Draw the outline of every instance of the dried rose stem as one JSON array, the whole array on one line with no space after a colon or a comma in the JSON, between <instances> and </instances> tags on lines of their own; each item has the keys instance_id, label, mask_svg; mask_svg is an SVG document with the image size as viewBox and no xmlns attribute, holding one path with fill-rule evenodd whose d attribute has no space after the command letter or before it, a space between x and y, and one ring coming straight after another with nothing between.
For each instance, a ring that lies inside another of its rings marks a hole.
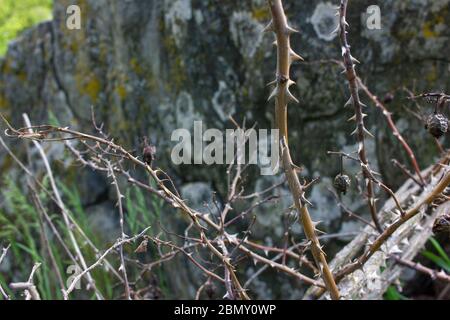
<instances>
[{"instance_id":1,"label":"dried rose stem","mask_svg":"<svg viewBox=\"0 0 450 320\"><path fill-rule=\"evenodd\" d=\"M409 268L428 275L430 278L434 279L438 279L450 283L450 275L441 270L440 273L436 270L428 268L419 263L402 259L399 257L395 255L391 255L392 258L399 264L405 266Z\"/></svg>"},{"instance_id":2,"label":"dried rose stem","mask_svg":"<svg viewBox=\"0 0 450 320\"><path fill-rule=\"evenodd\" d=\"M378 218L377 213L374 195L374 191L369 162L366 155L365 140L365 135L369 133L364 124L364 117L366 116L362 111L362 104L360 100L358 90L357 75L355 69L354 63L356 59L352 57L347 38L347 33L346 29L348 25L346 20L347 0L342 0L339 9L339 24L338 28L339 32L345 71L349 85L351 96L346 105L353 104L355 115L350 119L355 121L357 125L356 130L351 134L355 134L358 142L358 154L361 164L362 171L366 182L367 196L368 204L372 218L379 232L382 233L382 228Z\"/></svg>"},{"instance_id":3,"label":"dried rose stem","mask_svg":"<svg viewBox=\"0 0 450 320\"><path fill-rule=\"evenodd\" d=\"M121 239L123 240L127 238L127 237L124 231L124 213L122 201L123 196L120 190L116 176L112 165L110 161L106 161L111 179L112 179L112 184L115 190L117 198L117 205L119 212L119 217L121 232ZM119 252L121 265L119 269L120 271L121 269L124 282L123 282L125 290L125 296L127 300L131 300L130 288L127 274L125 260L124 261L123 243L119 247Z\"/></svg>"},{"instance_id":4,"label":"dried rose stem","mask_svg":"<svg viewBox=\"0 0 450 320\"><path fill-rule=\"evenodd\" d=\"M409 157L411 161L413 168L420 180L422 187L426 184L424 179L421 174L416 158L412 150L397 128L392 118L391 114L384 105L385 104L381 103L377 96L375 96L361 80L359 77L357 80L360 87L365 93L369 97L375 105L377 107L381 109L387 121L388 125L391 129L394 135L399 141L405 150Z\"/></svg>"},{"instance_id":5,"label":"dried rose stem","mask_svg":"<svg viewBox=\"0 0 450 320\"><path fill-rule=\"evenodd\" d=\"M276 128L280 130L282 163L289 186L294 199L295 206L300 215L303 226L306 236L311 243L311 250L316 264L321 273L326 287L333 299L339 299L340 295L332 274L330 270L316 234L315 225L310 216L304 198L304 191L299 179L290 155L288 144L287 109L288 102L299 102L290 92L289 87L295 82L290 79L290 67L294 61L303 59L291 49L290 42L290 35L296 31L288 25L281 0L268 0L272 16L272 20L266 28L267 31L272 31L276 34L277 56L277 70L276 79L273 83L277 85L269 98L275 98L275 116Z\"/></svg>"},{"instance_id":6,"label":"dried rose stem","mask_svg":"<svg viewBox=\"0 0 450 320\"><path fill-rule=\"evenodd\" d=\"M201 225L198 220L200 220L216 231L220 231L221 227L205 215L187 206L184 200L167 188L162 180L158 176L160 169L154 170L149 166L130 153L123 147L108 139L88 134L62 127L57 127L49 125L43 125L16 129L11 126L4 116L0 112L0 117L6 124L8 128L4 133L9 137L42 141L60 141L77 140L83 142L88 141L92 141L99 145L105 145L110 150L114 151L115 155L128 160L135 165L144 168L158 186L159 190L153 188L133 178L128 171L121 170L121 174L125 176L129 182L161 198L172 207L180 210L194 220L194 225L200 231L202 239L215 255L221 258L222 254L216 250L211 249L211 241L207 239L204 232L207 229ZM294 270L282 265L275 264L271 264L272 267L282 272L293 275L308 284L322 288L322 284ZM68 149L84 164L96 170L101 170L107 172L107 168L101 168L96 164L91 161L87 161L82 158L80 153L76 151L72 146ZM261 262L265 263L265 259L256 253L252 253L252 257ZM238 244L237 240L228 237L225 239L234 245ZM249 299L245 292L240 292L241 299ZM242 245L238 246L240 251L247 251L248 249ZM244 240L242 244L253 246L248 240ZM233 270L232 275L234 271L228 261L224 261L226 265ZM63 135L60 137L47 137L50 135L57 135L59 134ZM237 282L237 278L234 275L232 280ZM98 249L94 247L95 251L99 253ZM237 289L242 286L236 284ZM89 237L84 239L89 242ZM28 170L23 165L24 170ZM75 221L70 221L76 225Z\"/></svg>"},{"instance_id":7,"label":"dried rose stem","mask_svg":"<svg viewBox=\"0 0 450 320\"><path fill-rule=\"evenodd\" d=\"M0 256L0 264L1 264L7 253L10 247L10 245L9 244L6 248L2 248L2 254ZM4 290L0 282L0 292L4 298L4 299L9 300L10 298Z\"/></svg>"},{"instance_id":8,"label":"dried rose stem","mask_svg":"<svg viewBox=\"0 0 450 320\"><path fill-rule=\"evenodd\" d=\"M75 236L72 230L72 226L70 220L68 211L63 201L58 188L52 172L51 168L44 150L40 143L34 140L32 142L38 151L44 163L45 168L50 182L51 188L57 201L58 205L61 209L61 213L63 218L64 223L67 228L70 241L76 253L76 255L83 269L86 269L87 267L86 261ZM86 275L90 288L94 290L97 299L102 300L104 299L102 295L96 286L95 281L91 274L89 271ZM31 128L31 123L29 118L27 114L23 114L24 121L29 128L30 129L26 131L30 134L34 134Z\"/></svg>"},{"instance_id":9,"label":"dried rose stem","mask_svg":"<svg viewBox=\"0 0 450 320\"><path fill-rule=\"evenodd\" d=\"M363 254L354 262L344 267L341 271L337 273L335 278L338 283L341 279L364 265L373 254L380 249L382 244L404 223L412 218L419 213L421 208L432 203L445 189L450 183L450 171L447 168L441 180L431 192L421 201L415 205L412 209L408 210L404 216L399 218L387 228L384 231L372 244L367 251Z\"/></svg>"},{"instance_id":10,"label":"dried rose stem","mask_svg":"<svg viewBox=\"0 0 450 320\"><path fill-rule=\"evenodd\" d=\"M435 186L431 192L429 193L411 209L407 211L405 215L400 217L381 233L365 252L353 262L343 267L340 271L335 274L334 278L337 284L345 277L358 269L363 267L373 254L378 251L387 240L390 237L397 231L399 227L419 213L420 213L422 208L431 204L434 200L440 196L450 183L450 170L446 168L439 183ZM320 289L313 295L318 298L324 293L324 289Z\"/></svg>"}]
</instances>

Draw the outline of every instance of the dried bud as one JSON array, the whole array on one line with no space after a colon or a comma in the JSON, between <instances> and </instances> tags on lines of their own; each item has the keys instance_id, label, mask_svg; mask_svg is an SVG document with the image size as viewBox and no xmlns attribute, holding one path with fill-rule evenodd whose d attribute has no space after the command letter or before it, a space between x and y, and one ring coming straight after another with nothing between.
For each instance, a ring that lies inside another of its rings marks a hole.
<instances>
[{"instance_id":1,"label":"dried bud","mask_svg":"<svg viewBox=\"0 0 450 320\"><path fill-rule=\"evenodd\" d=\"M145 136L144 138L143 159L146 164L150 166L152 165L152 163L155 159L156 151L156 147L153 145L148 144L147 138Z\"/></svg>"},{"instance_id":2,"label":"dried bud","mask_svg":"<svg viewBox=\"0 0 450 320\"><path fill-rule=\"evenodd\" d=\"M387 104L393 101L394 97L395 96L391 93L388 93L384 96L383 101L386 105Z\"/></svg>"},{"instance_id":3,"label":"dried bud","mask_svg":"<svg viewBox=\"0 0 450 320\"><path fill-rule=\"evenodd\" d=\"M343 174L339 174L335 177L333 185L336 190L340 193L346 194L347 190L350 185L351 180L350 179L347 175Z\"/></svg>"},{"instance_id":4,"label":"dried bud","mask_svg":"<svg viewBox=\"0 0 450 320\"><path fill-rule=\"evenodd\" d=\"M439 138L447 132L448 128L448 119L443 115L439 113L434 113L428 117L425 127L431 135L433 135L435 138Z\"/></svg>"},{"instance_id":5,"label":"dried bud","mask_svg":"<svg viewBox=\"0 0 450 320\"><path fill-rule=\"evenodd\" d=\"M450 214L445 214L436 218L435 222L434 222L432 230L434 234L437 234L446 232L450 233Z\"/></svg>"},{"instance_id":6,"label":"dried bud","mask_svg":"<svg viewBox=\"0 0 450 320\"><path fill-rule=\"evenodd\" d=\"M210 282L206 285L205 290L206 294L209 299L213 299L215 294L216 294L217 289L215 285L212 283Z\"/></svg>"}]
</instances>

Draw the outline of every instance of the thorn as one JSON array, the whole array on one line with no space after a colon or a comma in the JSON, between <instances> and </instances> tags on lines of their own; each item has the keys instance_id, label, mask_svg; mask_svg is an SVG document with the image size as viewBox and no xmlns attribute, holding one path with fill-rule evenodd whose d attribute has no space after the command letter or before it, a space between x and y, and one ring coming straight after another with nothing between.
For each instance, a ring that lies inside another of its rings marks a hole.
<instances>
[{"instance_id":1,"label":"thorn","mask_svg":"<svg viewBox=\"0 0 450 320\"><path fill-rule=\"evenodd\" d=\"M358 131L358 128L357 128L353 131L352 131L351 135L355 135Z\"/></svg>"},{"instance_id":2,"label":"thorn","mask_svg":"<svg viewBox=\"0 0 450 320\"><path fill-rule=\"evenodd\" d=\"M288 100L296 103L299 103L299 100L293 96L291 92L289 90L287 86L286 88L286 96Z\"/></svg>"},{"instance_id":3,"label":"thorn","mask_svg":"<svg viewBox=\"0 0 450 320\"><path fill-rule=\"evenodd\" d=\"M342 56L344 56L347 50L345 46L342 46L341 48L341 52Z\"/></svg>"},{"instance_id":4,"label":"thorn","mask_svg":"<svg viewBox=\"0 0 450 320\"><path fill-rule=\"evenodd\" d=\"M316 222L312 221L312 223L315 229L316 227L316 226L320 224L321 222L322 224L322 221L318 221Z\"/></svg>"},{"instance_id":5,"label":"thorn","mask_svg":"<svg viewBox=\"0 0 450 320\"><path fill-rule=\"evenodd\" d=\"M287 26L286 30L289 35L295 33L299 33L299 31L289 26Z\"/></svg>"},{"instance_id":6,"label":"thorn","mask_svg":"<svg viewBox=\"0 0 450 320\"><path fill-rule=\"evenodd\" d=\"M350 97L346 103L345 103L344 107L351 106L353 103L353 98L351 95Z\"/></svg>"},{"instance_id":7,"label":"thorn","mask_svg":"<svg viewBox=\"0 0 450 320\"><path fill-rule=\"evenodd\" d=\"M346 121L348 121L348 122L352 121L356 121L356 114L354 115Z\"/></svg>"},{"instance_id":8,"label":"thorn","mask_svg":"<svg viewBox=\"0 0 450 320\"><path fill-rule=\"evenodd\" d=\"M363 129L364 133L371 137L371 138L375 138L374 137L364 126Z\"/></svg>"},{"instance_id":9,"label":"thorn","mask_svg":"<svg viewBox=\"0 0 450 320\"><path fill-rule=\"evenodd\" d=\"M406 238L404 238L401 242L403 245L408 246L410 245L408 244L410 244L408 239Z\"/></svg>"},{"instance_id":10,"label":"thorn","mask_svg":"<svg viewBox=\"0 0 450 320\"><path fill-rule=\"evenodd\" d=\"M303 202L311 206L312 208L313 206L313 204L303 196L302 195L301 199Z\"/></svg>"},{"instance_id":11,"label":"thorn","mask_svg":"<svg viewBox=\"0 0 450 320\"><path fill-rule=\"evenodd\" d=\"M295 172L299 173L302 172L303 169L300 167L292 163L291 166Z\"/></svg>"},{"instance_id":12,"label":"thorn","mask_svg":"<svg viewBox=\"0 0 450 320\"><path fill-rule=\"evenodd\" d=\"M276 40L274 41L273 41L272 45L276 47L277 45L278 47L277 40Z\"/></svg>"},{"instance_id":13,"label":"thorn","mask_svg":"<svg viewBox=\"0 0 450 320\"><path fill-rule=\"evenodd\" d=\"M272 19L266 27L264 27L263 32L265 33L270 32L274 32L274 27Z\"/></svg>"},{"instance_id":14,"label":"thorn","mask_svg":"<svg viewBox=\"0 0 450 320\"><path fill-rule=\"evenodd\" d=\"M349 27L349 25L346 20L345 17L342 17L342 21L345 26Z\"/></svg>"},{"instance_id":15,"label":"thorn","mask_svg":"<svg viewBox=\"0 0 450 320\"><path fill-rule=\"evenodd\" d=\"M271 93L268 99L269 102L272 98L274 98L278 93L278 86L275 87L275 88Z\"/></svg>"},{"instance_id":16,"label":"thorn","mask_svg":"<svg viewBox=\"0 0 450 320\"><path fill-rule=\"evenodd\" d=\"M355 58L354 57L350 55L351 60L352 62L360 64L360 61Z\"/></svg>"},{"instance_id":17,"label":"thorn","mask_svg":"<svg viewBox=\"0 0 450 320\"><path fill-rule=\"evenodd\" d=\"M299 55L296 53L291 49L290 50L289 56L290 58L290 64L292 64L292 62L299 61L304 61L304 58Z\"/></svg>"},{"instance_id":18,"label":"thorn","mask_svg":"<svg viewBox=\"0 0 450 320\"><path fill-rule=\"evenodd\" d=\"M289 79L287 83L287 86L288 88L293 85L297 83L295 82L290 79Z\"/></svg>"},{"instance_id":19,"label":"thorn","mask_svg":"<svg viewBox=\"0 0 450 320\"><path fill-rule=\"evenodd\" d=\"M266 84L266 86L270 86L276 84L277 83L277 79L274 80Z\"/></svg>"}]
</instances>

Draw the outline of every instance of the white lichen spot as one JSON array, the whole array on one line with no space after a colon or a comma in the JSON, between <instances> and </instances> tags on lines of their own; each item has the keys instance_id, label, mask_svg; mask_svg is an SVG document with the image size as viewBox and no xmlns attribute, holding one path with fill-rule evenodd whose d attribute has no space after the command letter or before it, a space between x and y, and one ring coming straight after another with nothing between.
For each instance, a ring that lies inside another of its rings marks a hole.
<instances>
[{"instance_id":1,"label":"white lichen spot","mask_svg":"<svg viewBox=\"0 0 450 320\"><path fill-rule=\"evenodd\" d=\"M203 15L201 11L202 10L195 10L194 13L194 18L197 25L201 25L203 23L204 19Z\"/></svg>"},{"instance_id":2,"label":"white lichen spot","mask_svg":"<svg viewBox=\"0 0 450 320\"><path fill-rule=\"evenodd\" d=\"M316 33L319 38L326 41L330 41L334 39L337 35L337 33L333 33L337 26L339 22L339 18L336 16L336 12L335 5L329 2L324 3L319 3L316 7L313 14L310 19L310 22L313 26Z\"/></svg>"},{"instance_id":3,"label":"white lichen spot","mask_svg":"<svg viewBox=\"0 0 450 320\"><path fill-rule=\"evenodd\" d=\"M251 58L253 57L262 41L263 33L264 26L256 20L247 12L234 12L230 19L230 30L232 39L234 43L244 57Z\"/></svg>"},{"instance_id":4,"label":"white lichen spot","mask_svg":"<svg viewBox=\"0 0 450 320\"><path fill-rule=\"evenodd\" d=\"M182 91L178 96L176 102L176 124L177 128L193 129L194 120L201 120L201 118L195 113L194 108L192 97L188 92Z\"/></svg>"},{"instance_id":5,"label":"white lichen spot","mask_svg":"<svg viewBox=\"0 0 450 320\"><path fill-rule=\"evenodd\" d=\"M204 213L208 213L212 212L216 214L216 206L213 201L212 197L213 191L209 183L203 182L194 182L192 183L188 183L182 186L180 190L183 198L191 207L200 212Z\"/></svg>"},{"instance_id":6,"label":"white lichen spot","mask_svg":"<svg viewBox=\"0 0 450 320\"><path fill-rule=\"evenodd\" d=\"M219 81L219 88L215 93L212 100L213 107L216 112L219 116L222 122L228 120L230 116L234 114L236 110L236 98L233 92L227 85L225 81Z\"/></svg>"},{"instance_id":7,"label":"white lichen spot","mask_svg":"<svg viewBox=\"0 0 450 320\"><path fill-rule=\"evenodd\" d=\"M187 23L193 17L192 11L191 0L169 0L164 2L165 20L166 25L169 27L174 38L177 46L180 47L184 38L187 34Z\"/></svg>"}]
</instances>

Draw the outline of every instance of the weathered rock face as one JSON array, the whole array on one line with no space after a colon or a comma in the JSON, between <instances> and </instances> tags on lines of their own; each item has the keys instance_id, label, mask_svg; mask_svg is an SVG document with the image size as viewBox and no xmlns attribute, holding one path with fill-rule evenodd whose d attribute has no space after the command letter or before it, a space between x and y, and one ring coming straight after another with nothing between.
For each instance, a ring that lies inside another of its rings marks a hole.
<instances>
[{"instance_id":1,"label":"weathered rock face","mask_svg":"<svg viewBox=\"0 0 450 320\"><path fill-rule=\"evenodd\" d=\"M45 22L26 32L10 46L0 65L0 111L6 114L17 127L22 125L21 113L27 112L34 123L47 122L50 111L62 125L68 125L86 131L92 131L91 106L110 134L130 149L139 148L139 139L147 134L158 147L157 165L169 170L182 183L203 183L223 193L226 183L224 166L174 166L170 160L172 130L179 128L191 129L195 120L204 120L204 128L234 128L227 116L232 115L237 121L258 122L258 128L270 128L273 122L273 103L266 101L270 90L264 85L273 80L276 60L272 36L261 32L270 17L264 0L230 1L206 0L78 0L82 14L82 30L69 30L66 26L66 9L73 1L55 0L53 21ZM349 7L350 39L354 56L362 62L357 71L377 95L382 96L390 91L395 93L395 99L389 106L400 129L414 149L422 167L437 156L435 145L423 128L423 124L405 110L414 106L404 99L403 85L417 91L450 90L449 0L386 0L381 5L381 30L369 30L366 25L368 1L351 2ZM330 35L337 23L333 6L338 2L285 0L285 8L292 25L302 32L293 37L294 50L302 54L307 62L294 66L292 77L298 82L294 94L301 97L300 105L291 105L289 112L290 140L294 161L304 164L306 174L327 177L313 188L310 199L317 205L311 210L315 216L327 221L330 228L340 229L340 213L327 189L339 168L337 159L326 156L326 150L356 151L355 140L350 135L353 125L345 121L354 113L343 106L348 96L345 79L336 66L317 61L328 59L341 59L338 37ZM367 122L376 139L368 142L369 154L374 167L381 171L389 185L398 186L402 178L389 162L393 157L408 165L408 160L398 143L390 134L382 114L369 105ZM272 206L260 212L261 221L279 220ZM279 235L272 224L258 228L255 236ZM351 191L345 199L356 211L361 205L360 196ZM249 188L262 185L271 179L254 174L248 181L255 181ZM3 170L10 168L11 164L0 150L0 165ZM359 169L350 162L345 164L347 173L354 173ZM52 148L54 159L62 157L61 148ZM96 179L102 185L102 178L86 174L86 179ZM288 293L276 292L275 297L289 297ZM432 107L424 105L423 112L429 113ZM95 199L91 196L87 204L95 204ZM20 146L16 145L14 150L20 153ZM104 200L101 191L97 197Z\"/></svg>"}]
</instances>

